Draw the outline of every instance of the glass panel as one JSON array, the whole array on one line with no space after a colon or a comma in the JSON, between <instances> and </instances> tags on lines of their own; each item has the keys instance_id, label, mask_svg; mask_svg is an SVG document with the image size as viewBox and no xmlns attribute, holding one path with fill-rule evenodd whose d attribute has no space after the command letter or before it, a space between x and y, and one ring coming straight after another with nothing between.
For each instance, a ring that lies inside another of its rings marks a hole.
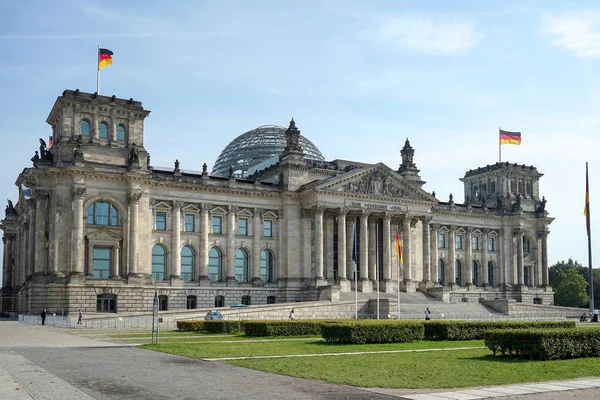
<instances>
[{"instance_id":1,"label":"glass panel","mask_svg":"<svg viewBox=\"0 0 600 400\"><path fill-rule=\"evenodd\" d=\"M99 138L101 138L108 139L109 135L108 134L108 124L105 122L101 122L99 125Z\"/></svg>"},{"instance_id":2,"label":"glass panel","mask_svg":"<svg viewBox=\"0 0 600 400\"><path fill-rule=\"evenodd\" d=\"M242 304L247 305L251 305L251 297L249 296L242 296L241 301Z\"/></svg>"},{"instance_id":3,"label":"glass panel","mask_svg":"<svg viewBox=\"0 0 600 400\"><path fill-rule=\"evenodd\" d=\"M441 248L445 248L445 244L446 238L445 234L441 233L438 236L438 247Z\"/></svg>"},{"instance_id":4,"label":"glass panel","mask_svg":"<svg viewBox=\"0 0 600 400\"><path fill-rule=\"evenodd\" d=\"M213 216L212 219L212 233L215 234L221 234L222 232L222 217L218 216Z\"/></svg>"},{"instance_id":5,"label":"glass panel","mask_svg":"<svg viewBox=\"0 0 600 400\"><path fill-rule=\"evenodd\" d=\"M125 128L123 125L119 125L117 128L117 140L122 141L126 140L125 139Z\"/></svg>"},{"instance_id":6,"label":"glass panel","mask_svg":"<svg viewBox=\"0 0 600 400\"><path fill-rule=\"evenodd\" d=\"M489 285L493 287L494 285L494 271L493 264L492 262L488 262L488 281Z\"/></svg>"},{"instance_id":7,"label":"glass panel","mask_svg":"<svg viewBox=\"0 0 600 400\"><path fill-rule=\"evenodd\" d=\"M478 265L476 261L473 261L472 264L472 277L473 283L476 287L478 284Z\"/></svg>"},{"instance_id":8,"label":"glass panel","mask_svg":"<svg viewBox=\"0 0 600 400\"><path fill-rule=\"evenodd\" d=\"M271 252L267 250L263 250L261 253L261 280L266 283L271 283L274 281L273 272L273 256Z\"/></svg>"},{"instance_id":9,"label":"glass panel","mask_svg":"<svg viewBox=\"0 0 600 400\"><path fill-rule=\"evenodd\" d=\"M225 303L225 300L224 296L215 296L215 307L224 307Z\"/></svg>"},{"instance_id":10,"label":"glass panel","mask_svg":"<svg viewBox=\"0 0 600 400\"><path fill-rule=\"evenodd\" d=\"M154 245L152 252L152 274L154 280L164 280L166 272L166 251L163 247L159 245Z\"/></svg>"},{"instance_id":11,"label":"glass panel","mask_svg":"<svg viewBox=\"0 0 600 400\"><path fill-rule=\"evenodd\" d=\"M248 262L248 257L246 251L242 249L237 249L235 255L236 255L235 264L235 270L236 280L239 282L247 282L248 278L247 270Z\"/></svg>"},{"instance_id":12,"label":"glass panel","mask_svg":"<svg viewBox=\"0 0 600 400\"><path fill-rule=\"evenodd\" d=\"M80 134L83 136L90 136L90 125L89 121L85 120L82 120L80 124Z\"/></svg>"},{"instance_id":13,"label":"glass panel","mask_svg":"<svg viewBox=\"0 0 600 400\"><path fill-rule=\"evenodd\" d=\"M110 210L110 225L113 226L118 226L118 212L115 206L111 205Z\"/></svg>"},{"instance_id":14,"label":"glass panel","mask_svg":"<svg viewBox=\"0 0 600 400\"><path fill-rule=\"evenodd\" d=\"M93 248L93 263L92 268L94 277L100 279L105 279L110 278L111 274L110 275L112 256L112 248Z\"/></svg>"},{"instance_id":15,"label":"glass panel","mask_svg":"<svg viewBox=\"0 0 600 400\"><path fill-rule=\"evenodd\" d=\"M164 212L156 212L156 230L166 230L166 213Z\"/></svg>"},{"instance_id":16,"label":"glass panel","mask_svg":"<svg viewBox=\"0 0 600 400\"><path fill-rule=\"evenodd\" d=\"M263 236L266 237L272 237L272 221L264 221L263 224Z\"/></svg>"},{"instance_id":17,"label":"glass panel","mask_svg":"<svg viewBox=\"0 0 600 400\"><path fill-rule=\"evenodd\" d=\"M221 273L222 259L220 250L215 248L211 248L209 252L209 260L208 277L210 281L221 281Z\"/></svg>"},{"instance_id":18,"label":"glass panel","mask_svg":"<svg viewBox=\"0 0 600 400\"><path fill-rule=\"evenodd\" d=\"M494 238L488 238L488 250L491 251L495 251L495 247Z\"/></svg>"},{"instance_id":19,"label":"glass panel","mask_svg":"<svg viewBox=\"0 0 600 400\"><path fill-rule=\"evenodd\" d=\"M442 285L444 285L445 279L445 266L443 260L439 259L438 262L438 283Z\"/></svg>"},{"instance_id":20,"label":"glass panel","mask_svg":"<svg viewBox=\"0 0 600 400\"><path fill-rule=\"evenodd\" d=\"M194 278L194 252L192 248L188 246L184 246L181 251L181 279L185 281L192 281Z\"/></svg>"},{"instance_id":21,"label":"glass panel","mask_svg":"<svg viewBox=\"0 0 600 400\"><path fill-rule=\"evenodd\" d=\"M462 235L456 235L456 249L462 249Z\"/></svg>"},{"instance_id":22,"label":"glass panel","mask_svg":"<svg viewBox=\"0 0 600 400\"><path fill-rule=\"evenodd\" d=\"M248 219L244 218L240 218L238 221L238 235L245 236L249 235L248 234Z\"/></svg>"},{"instance_id":23,"label":"glass panel","mask_svg":"<svg viewBox=\"0 0 600 400\"><path fill-rule=\"evenodd\" d=\"M185 214L184 219L184 228L185 232L194 232L195 230L195 215L193 214Z\"/></svg>"},{"instance_id":24,"label":"glass panel","mask_svg":"<svg viewBox=\"0 0 600 400\"><path fill-rule=\"evenodd\" d=\"M196 296L187 296L187 301L186 303L187 309L193 309L197 308L197 300Z\"/></svg>"},{"instance_id":25,"label":"glass panel","mask_svg":"<svg viewBox=\"0 0 600 400\"><path fill-rule=\"evenodd\" d=\"M100 225L108 225L109 223L109 203L103 202L97 202L95 205L95 224Z\"/></svg>"},{"instance_id":26,"label":"glass panel","mask_svg":"<svg viewBox=\"0 0 600 400\"><path fill-rule=\"evenodd\" d=\"M94 223L94 205L90 205L92 206L88 207L88 216L87 223L91 225L95 224Z\"/></svg>"},{"instance_id":27,"label":"glass panel","mask_svg":"<svg viewBox=\"0 0 600 400\"><path fill-rule=\"evenodd\" d=\"M479 240L478 242L479 237L475 236L473 236L472 239L472 249L475 250L479 250L479 245L478 247Z\"/></svg>"},{"instance_id":28,"label":"glass panel","mask_svg":"<svg viewBox=\"0 0 600 400\"><path fill-rule=\"evenodd\" d=\"M461 264L459 260L456 260L455 263L455 278L456 276L455 283L458 285L460 285L462 280L461 271Z\"/></svg>"}]
</instances>

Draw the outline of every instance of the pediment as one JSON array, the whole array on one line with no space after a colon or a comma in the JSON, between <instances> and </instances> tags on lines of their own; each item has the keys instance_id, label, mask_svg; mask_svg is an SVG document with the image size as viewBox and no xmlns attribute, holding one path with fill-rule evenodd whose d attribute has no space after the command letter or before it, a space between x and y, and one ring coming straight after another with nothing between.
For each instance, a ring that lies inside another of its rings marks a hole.
<instances>
[{"instance_id":1,"label":"pediment","mask_svg":"<svg viewBox=\"0 0 600 400\"><path fill-rule=\"evenodd\" d=\"M200 210L200 208L195 205L196 204L191 203L189 204L188 204L183 207L182 208L183 211L192 212L199 212Z\"/></svg>"},{"instance_id":2,"label":"pediment","mask_svg":"<svg viewBox=\"0 0 600 400\"><path fill-rule=\"evenodd\" d=\"M112 243L117 242L121 240L121 236L107 229L103 229L98 231L97 231L87 235L87 240L94 242L108 242Z\"/></svg>"},{"instance_id":3,"label":"pediment","mask_svg":"<svg viewBox=\"0 0 600 400\"><path fill-rule=\"evenodd\" d=\"M217 207L212 208L210 211L211 214L227 214L228 212L225 208L217 206Z\"/></svg>"},{"instance_id":4,"label":"pediment","mask_svg":"<svg viewBox=\"0 0 600 400\"><path fill-rule=\"evenodd\" d=\"M263 219L264 218L274 219L278 218L277 214L271 211L267 211L262 214Z\"/></svg>"},{"instance_id":5,"label":"pediment","mask_svg":"<svg viewBox=\"0 0 600 400\"><path fill-rule=\"evenodd\" d=\"M400 175L383 164L379 163L370 168L353 170L349 173L333 179L314 188L319 191L327 191L353 193L368 195L379 197L399 198L422 201L437 201L436 199L417 185L410 182Z\"/></svg>"},{"instance_id":6,"label":"pediment","mask_svg":"<svg viewBox=\"0 0 600 400\"><path fill-rule=\"evenodd\" d=\"M238 217L251 217L253 216L252 212L251 212L247 209L243 209L237 212L237 214Z\"/></svg>"},{"instance_id":7,"label":"pediment","mask_svg":"<svg viewBox=\"0 0 600 400\"><path fill-rule=\"evenodd\" d=\"M157 201L159 200L155 201L153 205L154 209L167 210L171 210L172 208L172 204L169 203L171 202L163 201Z\"/></svg>"}]
</instances>

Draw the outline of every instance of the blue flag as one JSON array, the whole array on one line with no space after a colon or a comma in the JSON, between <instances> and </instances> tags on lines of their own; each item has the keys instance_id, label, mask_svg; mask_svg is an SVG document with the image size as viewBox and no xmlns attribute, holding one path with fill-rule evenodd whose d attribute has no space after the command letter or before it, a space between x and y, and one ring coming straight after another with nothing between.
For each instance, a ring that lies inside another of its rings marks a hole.
<instances>
[{"instance_id":1,"label":"blue flag","mask_svg":"<svg viewBox=\"0 0 600 400\"><path fill-rule=\"evenodd\" d=\"M354 223L353 226L353 240L352 255L352 259L354 263L354 272L358 271L357 270L357 244L356 227L356 223Z\"/></svg>"}]
</instances>

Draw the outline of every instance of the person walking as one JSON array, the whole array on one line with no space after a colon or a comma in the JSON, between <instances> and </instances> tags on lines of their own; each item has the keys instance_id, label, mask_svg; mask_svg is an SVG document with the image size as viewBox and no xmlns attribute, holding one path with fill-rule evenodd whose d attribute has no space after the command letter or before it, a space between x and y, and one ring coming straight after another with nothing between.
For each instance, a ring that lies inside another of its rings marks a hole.
<instances>
[{"instance_id":1,"label":"person walking","mask_svg":"<svg viewBox=\"0 0 600 400\"><path fill-rule=\"evenodd\" d=\"M82 312L80 308L78 311L78 318L77 325L82 324Z\"/></svg>"},{"instance_id":2,"label":"person walking","mask_svg":"<svg viewBox=\"0 0 600 400\"><path fill-rule=\"evenodd\" d=\"M45 322L47 314L47 310L45 309L44 308L41 314L42 324L43 325L45 325Z\"/></svg>"},{"instance_id":3,"label":"person walking","mask_svg":"<svg viewBox=\"0 0 600 400\"><path fill-rule=\"evenodd\" d=\"M292 309L289 314L289 318L290 320L294 320L294 309Z\"/></svg>"},{"instance_id":4,"label":"person walking","mask_svg":"<svg viewBox=\"0 0 600 400\"><path fill-rule=\"evenodd\" d=\"M430 320L431 312L428 307L427 307L424 313L425 317L425 319L426 321Z\"/></svg>"}]
</instances>

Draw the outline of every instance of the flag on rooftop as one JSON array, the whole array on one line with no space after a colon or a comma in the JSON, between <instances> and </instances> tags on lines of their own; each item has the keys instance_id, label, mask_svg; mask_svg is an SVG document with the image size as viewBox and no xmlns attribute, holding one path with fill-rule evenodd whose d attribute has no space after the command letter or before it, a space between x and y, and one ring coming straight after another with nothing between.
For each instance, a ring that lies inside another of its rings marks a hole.
<instances>
[{"instance_id":1,"label":"flag on rooftop","mask_svg":"<svg viewBox=\"0 0 600 400\"><path fill-rule=\"evenodd\" d=\"M98 51L98 70L100 70L105 67L112 64L112 58L113 52L107 49L103 48L99 48Z\"/></svg>"},{"instance_id":2,"label":"flag on rooftop","mask_svg":"<svg viewBox=\"0 0 600 400\"><path fill-rule=\"evenodd\" d=\"M501 129L499 131L500 144L509 144L520 145L521 143L521 132L515 132L505 131Z\"/></svg>"}]
</instances>

